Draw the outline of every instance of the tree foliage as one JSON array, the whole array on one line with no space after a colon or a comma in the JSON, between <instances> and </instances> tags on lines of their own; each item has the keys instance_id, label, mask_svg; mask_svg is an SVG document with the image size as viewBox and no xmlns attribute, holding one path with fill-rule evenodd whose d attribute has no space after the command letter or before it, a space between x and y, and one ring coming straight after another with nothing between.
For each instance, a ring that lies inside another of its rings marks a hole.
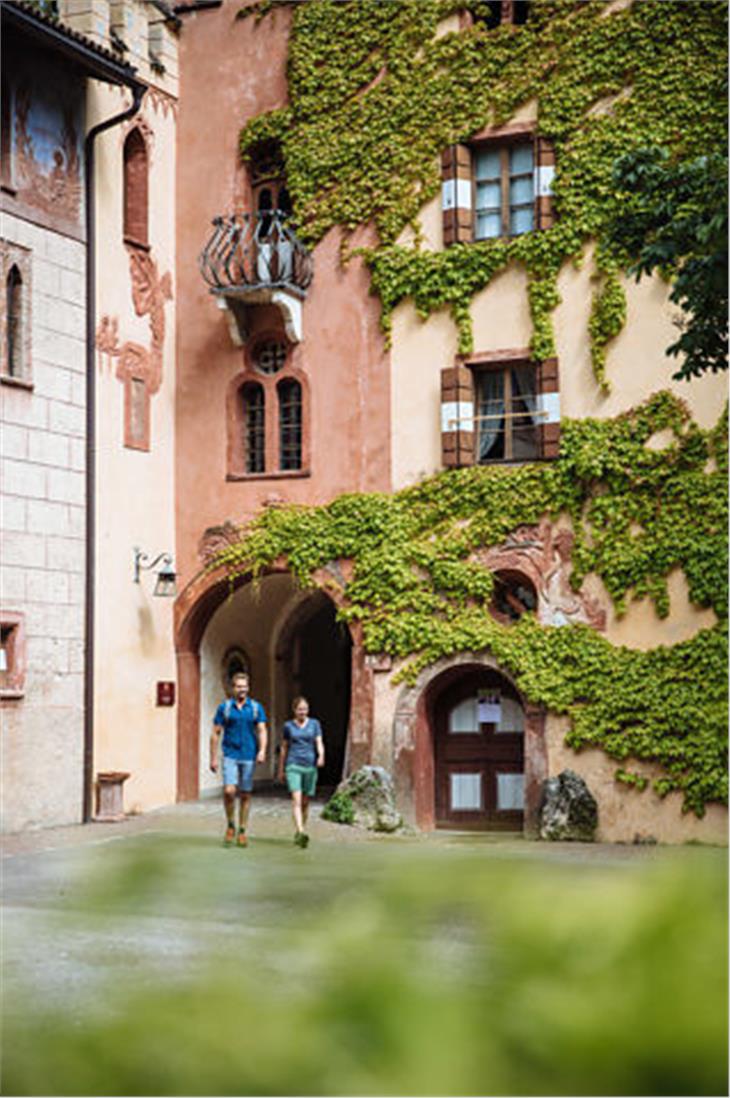
<instances>
[{"instance_id":1,"label":"tree foliage","mask_svg":"<svg viewBox=\"0 0 730 1098\"><path fill-rule=\"evenodd\" d=\"M695 376L727 369L728 337L728 265L727 158L717 154L676 162L664 148L644 147L619 157L614 166L614 180L617 190L615 212L606 232L611 242L629 261L637 280L658 270L673 281L670 299L682 309L681 336L667 348L667 354L684 360L674 377L687 380Z\"/></svg>"}]
</instances>

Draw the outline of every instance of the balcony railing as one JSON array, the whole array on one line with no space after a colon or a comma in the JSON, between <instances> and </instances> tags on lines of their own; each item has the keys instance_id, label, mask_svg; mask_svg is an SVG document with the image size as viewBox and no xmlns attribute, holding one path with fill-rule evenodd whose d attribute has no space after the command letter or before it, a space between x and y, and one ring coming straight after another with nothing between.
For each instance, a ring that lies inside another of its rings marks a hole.
<instances>
[{"instance_id":1,"label":"balcony railing","mask_svg":"<svg viewBox=\"0 0 730 1098\"><path fill-rule=\"evenodd\" d=\"M203 278L214 291L232 292L245 297L245 290L256 291L279 288L292 291L303 298L312 278L313 270L312 257L287 223L287 215L280 210L255 213L239 213L213 218L213 232L199 258L199 267Z\"/></svg>"}]
</instances>

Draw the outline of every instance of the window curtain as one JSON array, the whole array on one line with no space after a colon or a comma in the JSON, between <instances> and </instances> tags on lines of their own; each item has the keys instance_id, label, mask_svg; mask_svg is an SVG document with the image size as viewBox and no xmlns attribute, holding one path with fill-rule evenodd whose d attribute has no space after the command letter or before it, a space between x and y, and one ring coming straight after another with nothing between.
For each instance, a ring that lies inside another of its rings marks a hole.
<instances>
[{"instance_id":1,"label":"window curtain","mask_svg":"<svg viewBox=\"0 0 730 1098\"><path fill-rule=\"evenodd\" d=\"M513 404L520 400L529 413L534 425L539 425L537 401L535 368L528 364L523 364L512 367L512 378ZM523 420L523 425L528 425Z\"/></svg>"},{"instance_id":2,"label":"window curtain","mask_svg":"<svg viewBox=\"0 0 730 1098\"><path fill-rule=\"evenodd\" d=\"M502 373L497 371L488 371L481 375L479 383L478 428L478 462L488 461L492 451L500 433L504 431L504 389Z\"/></svg>"}]
</instances>

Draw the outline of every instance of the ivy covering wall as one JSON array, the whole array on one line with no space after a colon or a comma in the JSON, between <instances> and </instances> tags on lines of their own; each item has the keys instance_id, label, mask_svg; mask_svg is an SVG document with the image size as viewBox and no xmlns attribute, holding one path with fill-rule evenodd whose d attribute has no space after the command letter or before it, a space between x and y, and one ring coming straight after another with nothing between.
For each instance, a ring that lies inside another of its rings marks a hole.
<instances>
[{"instance_id":1,"label":"ivy covering wall","mask_svg":"<svg viewBox=\"0 0 730 1098\"><path fill-rule=\"evenodd\" d=\"M619 274L629 257L612 254L601 234L612 202L611 171L615 158L632 147L661 144L683 159L725 145L726 5L641 0L628 7L595 0L536 0L526 25L488 30L480 25L435 36L440 22L465 6L452 0L390 0L385 18L380 0L317 0L292 6L288 106L249 121L240 137L244 157L264 139L281 141L300 236L312 245L336 225L347 232L372 224L378 243L364 251L387 331L394 307L409 297L422 317L448 306L458 327L460 352L472 350L470 302L510 262L526 268L535 358L554 354L551 313L559 302L557 279L565 262L581 262L587 242L594 241L595 292L589 325L595 378L606 389L606 347L625 322L625 299ZM701 816L708 801L727 801L726 415L711 432L701 431L677 398L663 392L616 420L562 420L561 456L556 462L447 471L392 495L347 495L323 507L269 509L214 561L232 574L260 575L275 564L287 566L305 584L332 561L352 561L352 577L340 586L341 617L362 624L365 649L401 660L399 677L413 682L421 669L446 655L488 649L513 678L527 699L570 717L569 745L599 747L619 763L617 779L645 788L636 760L660 766L655 792L682 791L684 808ZM619 615L631 599L650 598L660 618L670 613L667 578L676 568L684 571L692 604L713 609L718 623L683 643L646 652L614 646L588 626L543 627L530 613L508 627L489 612L494 576L475 559L480 549L497 545L516 527L547 516L570 515L575 534L572 581L577 589L589 572L600 577ZM537 102L537 129L556 147L556 225L546 231L428 251L418 235L417 213L440 189L439 153L488 125L504 123L529 101ZM242 11L262 17L278 0L260 0ZM646 444L659 431L670 431L672 441L659 449ZM414 230L413 244L396 243L406 226Z\"/></svg>"},{"instance_id":2,"label":"ivy covering wall","mask_svg":"<svg viewBox=\"0 0 730 1098\"><path fill-rule=\"evenodd\" d=\"M601 235L613 207L612 164L619 154L643 145L661 145L683 159L726 148L726 92L727 6L721 1L641 0L627 7L600 0L533 0L526 24L487 30L483 23L436 37L438 24L467 7L478 17L487 7L479 0L389 0L385 19L382 0L317 0L293 5L288 74L289 106L250 120L240 136L244 156L262 139L281 141L300 235L313 244L336 224L349 231L372 222L380 243L365 252L388 331L393 308L410 297L421 317L448 306L458 327L460 352L473 350L469 303L510 262L526 268L535 358L554 355L551 315L559 300L556 278L567 260L579 261L588 240L597 241L590 334L596 379L606 388L605 348L625 322L625 297L616 273L629 257L612 254ZM435 252L420 247L417 212L440 191L439 153L450 144L465 141L485 126L503 124L531 100L537 107L537 131L553 143L556 151L555 203L558 222L550 229L504 240L488 240ZM276 5L275 0L262 0L241 10L260 16ZM408 224L416 230L415 245L402 247L395 241Z\"/></svg>"},{"instance_id":3,"label":"ivy covering wall","mask_svg":"<svg viewBox=\"0 0 730 1098\"><path fill-rule=\"evenodd\" d=\"M574 747L598 746L624 764L616 776L643 787L647 782L631 769L632 759L659 763L663 775L653 784L659 794L681 789L685 808L702 815L706 801L727 799L725 673L727 654L726 524L727 416L710 432L700 430L677 397L662 392L637 409L613 420L563 420L563 451L557 462L508 467L479 467L443 472L397 494L347 494L322 507L287 507L265 510L242 534L241 542L218 555L213 566L225 566L231 575L259 576L274 564L288 567L303 584L311 584L316 571L335 561L352 561L352 577L339 588L343 619L362 624L365 650L404 660L399 676L412 682L420 670L445 655L488 649L512 675L526 698L572 718L567 742ZM660 617L670 612L666 581L672 570L683 569L693 604L714 609L719 623L683 643L646 652L614 646L589 626L544 627L529 613L512 625L503 625L489 612L494 576L474 558L480 549L499 544L515 526L569 513L576 536L572 581L577 588L589 572L600 576L620 615L631 598L651 598ZM659 431L671 431L671 442L658 450L645 444Z\"/></svg>"}]
</instances>

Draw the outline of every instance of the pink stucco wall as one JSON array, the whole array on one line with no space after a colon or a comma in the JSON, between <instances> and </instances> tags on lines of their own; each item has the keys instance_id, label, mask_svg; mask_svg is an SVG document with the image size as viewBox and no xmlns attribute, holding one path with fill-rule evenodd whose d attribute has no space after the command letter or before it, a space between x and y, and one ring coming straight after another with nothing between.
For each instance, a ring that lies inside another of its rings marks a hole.
<instances>
[{"instance_id":1,"label":"pink stucco wall","mask_svg":"<svg viewBox=\"0 0 730 1098\"><path fill-rule=\"evenodd\" d=\"M387 356L380 331L378 301L369 295L369 277L358 259L343 269L339 261L339 232L333 231L314 250L314 276L303 310L303 340L295 354L309 385L311 475L226 482L226 395L232 379L244 369L244 350L233 345L224 314L217 307L198 270L197 257L209 236L213 216L229 212L235 199L245 193L245 177L238 160L237 145L241 126L252 116L287 103L285 71L290 14L288 9L275 10L257 24L255 19L235 20L240 0L226 0L222 7L186 16L181 39L181 97L178 130L178 270L177 344L179 351L177 409L177 563L182 587L199 570L198 542L205 528L230 520L236 523L256 513L272 497L299 503L322 503L344 492L390 490L390 406Z\"/></svg>"}]
</instances>

